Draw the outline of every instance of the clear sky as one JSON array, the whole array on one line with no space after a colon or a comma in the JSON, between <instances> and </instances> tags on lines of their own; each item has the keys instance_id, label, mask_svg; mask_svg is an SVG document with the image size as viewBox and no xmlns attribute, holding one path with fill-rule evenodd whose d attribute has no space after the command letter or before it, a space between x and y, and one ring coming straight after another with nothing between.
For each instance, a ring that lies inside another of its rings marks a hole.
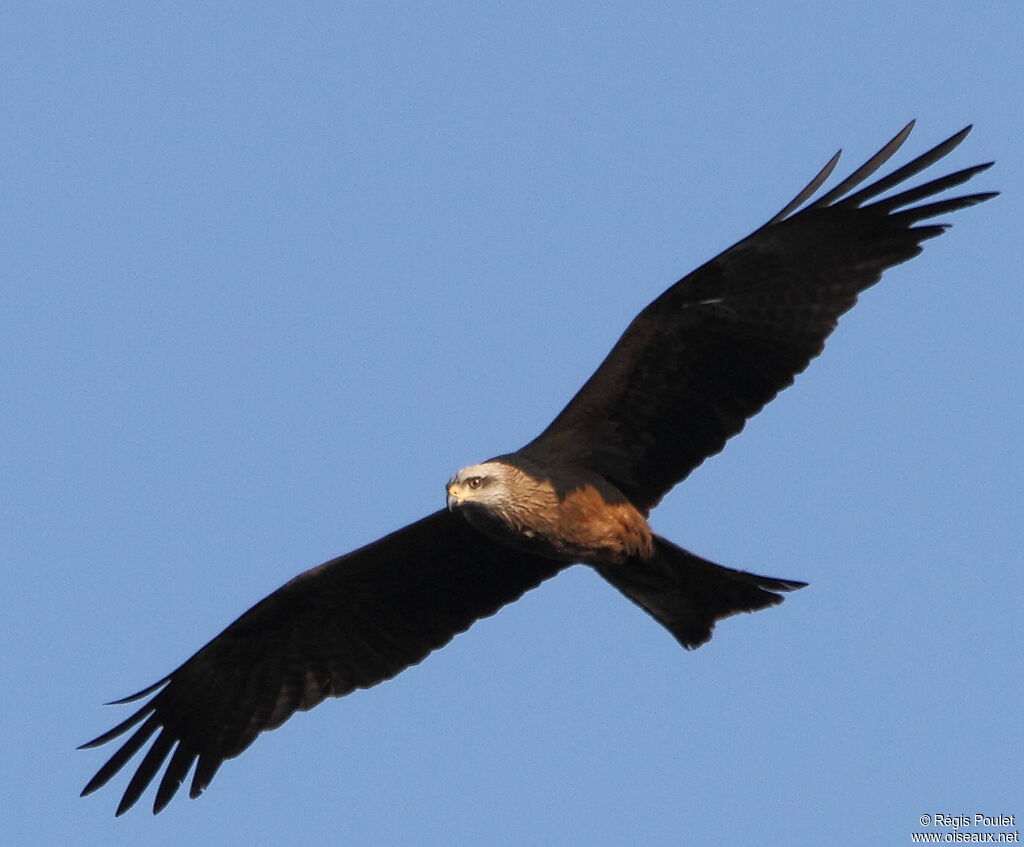
<instances>
[{"instance_id":1,"label":"clear sky","mask_svg":"<svg viewBox=\"0 0 1024 847\"><path fill-rule=\"evenodd\" d=\"M1022 280L1024 28L1018 3L582 3L15 3L0 21L0 152L3 276L0 292L0 560L4 749L0 761L0 841L20 845L344 844L905 844L928 813L1024 815L1022 704ZM998 200L951 216L953 229L863 297L810 371L653 513L655 529L718 563L811 583L778 608L722 623L710 645L691 653L584 567L573 568L389 683L301 714L223 767L204 796L149 815L150 794L125 818L112 818L125 779L82 801L76 794L110 751L73 750L129 713L101 704L152 683L289 576L438 509L453 469L524 444L563 406L637 311L673 281L766 221L842 146L844 176L913 118L919 120L901 162L973 121L977 128L943 168L998 160L971 188L1004 191Z\"/></svg>"}]
</instances>

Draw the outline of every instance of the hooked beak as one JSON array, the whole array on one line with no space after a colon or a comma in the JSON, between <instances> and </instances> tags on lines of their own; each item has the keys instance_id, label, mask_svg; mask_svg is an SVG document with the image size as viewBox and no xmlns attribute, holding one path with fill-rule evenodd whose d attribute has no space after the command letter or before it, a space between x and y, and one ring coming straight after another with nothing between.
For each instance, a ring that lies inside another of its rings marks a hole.
<instances>
[{"instance_id":1,"label":"hooked beak","mask_svg":"<svg viewBox=\"0 0 1024 847\"><path fill-rule=\"evenodd\" d=\"M454 511L462 502L462 492L460 486L456 483L448 483L447 490L446 503L449 511Z\"/></svg>"}]
</instances>

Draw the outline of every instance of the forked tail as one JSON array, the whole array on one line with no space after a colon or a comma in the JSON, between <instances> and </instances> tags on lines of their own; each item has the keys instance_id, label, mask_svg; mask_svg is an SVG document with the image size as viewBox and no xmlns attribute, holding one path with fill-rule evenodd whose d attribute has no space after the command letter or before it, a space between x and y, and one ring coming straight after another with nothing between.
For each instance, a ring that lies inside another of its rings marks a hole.
<instances>
[{"instance_id":1,"label":"forked tail","mask_svg":"<svg viewBox=\"0 0 1024 847\"><path fill-rule=\"evenodd\" d=\"M739 612L753 612L782 602L783 598L778 592L786 592L804 587L804 582L776 579L724 567L705 560L673 544L660 536L655 536L655 556L648 560L631 560L621 565L595 567L601 576L667 628L686 649L694 649L709 640L716 621Z\"/></svg>"}]
</instances>

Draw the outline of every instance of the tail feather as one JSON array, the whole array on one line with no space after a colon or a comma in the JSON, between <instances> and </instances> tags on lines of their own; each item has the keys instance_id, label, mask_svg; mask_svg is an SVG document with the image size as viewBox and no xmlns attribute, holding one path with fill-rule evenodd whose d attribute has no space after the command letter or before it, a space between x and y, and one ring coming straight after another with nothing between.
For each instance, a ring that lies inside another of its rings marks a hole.
<instances>
[{"instance_id":1,"label":"tail feather","mask_svg":"<svg viewBox=\"0 0 1024 847\"><path fill-rule=\"evenodd\" d=\"M710 640L716 621L739 612L751 612L782 603L783 597L778 592L786 592L804 587L807 583L767 577L724 567L703 559L655 535L655 555L649 560L633 559L622 565L595 567L601 576L667 628L683 647L691 650Z\"/></svg>"}]
</instances>

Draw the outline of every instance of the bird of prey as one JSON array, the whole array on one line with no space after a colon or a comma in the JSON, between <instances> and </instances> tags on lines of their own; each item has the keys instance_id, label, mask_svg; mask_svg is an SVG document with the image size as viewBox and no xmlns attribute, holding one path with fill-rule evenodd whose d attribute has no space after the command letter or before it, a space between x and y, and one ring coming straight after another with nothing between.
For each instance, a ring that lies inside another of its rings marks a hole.
<instances>
[{"instance_id":1,"label":"bird of prey","mask_svg":"<svg viewBox=\"0 0 1024 847\"><path fill-rule=\"evenodd\" d=\"M131 807L163 768L155 793L154 814L167 806L194 765L189 796L202 794L224 760L241 754L261 732L278 727L295 712L389 679L486 617L576 562L588 565L661 624L687 649L707 642L717 619L770 607L804 583L734 570L707 561L652 532L647 516L669 490L715 453L821 352L838 319L886 269L913 257L947 226L929 220L989 199L994 191L920 202L963 183L992 164L977 165L880 197L937 162L965 139L970 126L869 186L857 189L902 146L913 126L912 122L853 174L815 199L811 199L836 167L838 153L791 202L755 232L677 282L638 314L591 377L545 430L522 449L459 470L447 483L447 507L357 550L302 573L251 608L168 676L117 704L151 697L125 721L82 747L96 747L135 730L85 786L83 796L101 787L150 741L117 807L118 816Z\"/></svg>"}]
</instances>

